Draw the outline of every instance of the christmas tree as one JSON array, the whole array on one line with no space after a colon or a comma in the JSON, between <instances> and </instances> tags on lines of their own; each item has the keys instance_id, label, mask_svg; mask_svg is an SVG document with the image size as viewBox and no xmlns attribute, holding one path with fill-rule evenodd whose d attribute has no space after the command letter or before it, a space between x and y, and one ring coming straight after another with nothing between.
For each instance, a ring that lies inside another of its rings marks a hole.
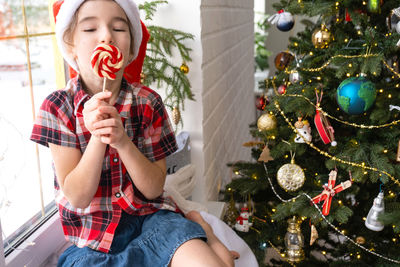
<instances>
[{"instance_id":1,"label":"christmas tree","mask_svg":"<svg viewBox=\"0 0 400 267\"><path fill-rule=\"evenodd\" d=\"M254 139L244 144L252 149L253 161L228 163L235 177L225 190L226 199L230 204L225 219L245 239L257 256L260 266L323 266L400 266L400 142L399 114L400 110L400 83L399 64L400 14L399 1L361 0L331 1L298 0L294 1L282 1L273 5L277 12L268 21L282 31L289 31L295 23L304 23L304 30L289 39L288 49L274 56L277 71L260 85L266 93L258 99L256 107L264 112L250 128ZM244 207L237 218L235 202ZM272 250L278 252L271 260L265 255ZM295 22L296 14L310 19Z\"/></svg>"}]
</instances>

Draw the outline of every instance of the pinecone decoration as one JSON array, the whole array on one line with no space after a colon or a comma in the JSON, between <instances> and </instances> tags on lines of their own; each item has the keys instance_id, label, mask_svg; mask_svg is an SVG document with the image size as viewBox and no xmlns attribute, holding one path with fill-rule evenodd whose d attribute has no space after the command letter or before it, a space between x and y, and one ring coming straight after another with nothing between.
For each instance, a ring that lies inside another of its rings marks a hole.
<instances>
[{"instance_id":1,"label":"pinecone decoration","mask_svg":"<svg viewBox=\"0 0 400 267\"><path fill-rule=\"evenodd\" d=\"M223 221L227 223L230 227L234 227L235 223L236 223L236 219L239 215L239 213L235 206L235 202L233 198L233 194L231 194L231 197L227 208L224 216Z\"/></svg>"},{"instance_id":2,"label":"pinecone decoration","mask_svg":"<svg viewBox=\"0 0 400 267\"><path fill-rule=\"evenodd\" d=\"M180 111L178 107L174 107L172 111L172 119L174 124L177 125L181 119L181 116Z\"/></svg>"}]
</instances>

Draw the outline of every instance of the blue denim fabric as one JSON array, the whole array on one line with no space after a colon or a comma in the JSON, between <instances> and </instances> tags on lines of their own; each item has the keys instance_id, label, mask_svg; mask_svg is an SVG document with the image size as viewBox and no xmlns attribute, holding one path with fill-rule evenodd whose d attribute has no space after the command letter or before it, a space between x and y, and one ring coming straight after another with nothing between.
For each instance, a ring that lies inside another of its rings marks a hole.
<instances>
[{"instance_id":1,"label":"blue denim fabric","mask_svg":"<svg viewBox=\"0 0 400 267\"><path fill-rule=\"evenodd\" d=\"M57 267L92 267L96 266L111 267L122 267L126 266L143 267L155 267L168 266L177 248L185 242L191 239L198 238L206 240L206 234L200 225L196 223L186 219L181 215L171 211L161 210L153 214L142 216L132 216L123 212L121 219L116 231L110 252L108 254L91 249L87 247L79 248L74 245L66 249L59 259Z\"/></svg>"}]
</instances>

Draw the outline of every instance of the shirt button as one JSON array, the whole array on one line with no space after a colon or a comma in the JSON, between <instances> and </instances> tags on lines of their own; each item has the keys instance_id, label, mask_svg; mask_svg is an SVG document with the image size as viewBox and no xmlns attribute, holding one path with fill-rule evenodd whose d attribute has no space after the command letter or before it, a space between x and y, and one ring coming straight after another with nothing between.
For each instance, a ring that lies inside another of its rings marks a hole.
<instances>
[{"instance_id":1,"label":"shirt button","mask_svg":"<svg viewBox=\"0 0 400 267\"><path fill-rule=\"evenodd\" d=\"M116 163L118 162L118 158L114 157L116 158L113 158L113 162Z\"/></svg>"},{"instance_id":2,"label":"shirt button","mask_svg":"<svg viewBox=\"0 0 400 267\"><path fill-rule=\"evenodd\" d=\"M116 194L115 192L115 197L120 198L121 196L121 195L118 191Z\"/></svg>"}]
</instances>

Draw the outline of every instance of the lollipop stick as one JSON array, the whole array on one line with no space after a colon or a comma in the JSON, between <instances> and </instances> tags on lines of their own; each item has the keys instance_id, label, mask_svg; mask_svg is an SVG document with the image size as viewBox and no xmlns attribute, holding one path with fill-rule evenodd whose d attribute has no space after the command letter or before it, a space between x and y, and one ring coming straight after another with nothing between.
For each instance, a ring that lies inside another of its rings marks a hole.
<instances>
[{"instance_id":1,"label":"lollipop stick","mask_svg":"<svg viewBox=\"0 0 400 267\"><path fill-rule=\"evenodd\" d=\"M106 77L104 77L103 82L103 87L102 91L105 92L106 81Z\"/></svg>"}]
</instances>

